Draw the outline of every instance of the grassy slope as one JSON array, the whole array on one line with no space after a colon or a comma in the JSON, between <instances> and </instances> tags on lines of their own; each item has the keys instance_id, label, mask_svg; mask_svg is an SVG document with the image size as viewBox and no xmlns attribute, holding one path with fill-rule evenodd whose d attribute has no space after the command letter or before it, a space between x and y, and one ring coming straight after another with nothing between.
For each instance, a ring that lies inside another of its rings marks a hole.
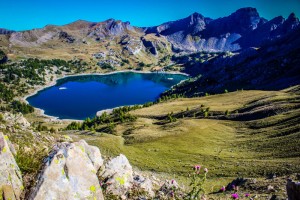
<instances>
[{"instance_id":1,"label":"grassy slope","mask_svg":"<svg viewBox=\"0 0 300 200\"><path fill-rule=\"evenodd\" d=\"M190 110L198 110L202 103L212 111L232 111L241 108L247 109L257 102L280 102L284 105L293 106L299 102L294 100L299 96L285 91L241 91L231 93L199 98L181 99L159 104L131 112L139 117L136 122L118 125L116 129L116 135L79 133L73 135L75 139L84 138L91 144L99 146L103 154L108 155L125 154L133 165L141 169L180 177L186 176L194 164L201 164L210 169L209 179L218 180L218 184L223 184L221 178L242 176L251 177L260 177L271 173L286 174L299 171L300 160L299 147L300 134L299 129L299 109L287 110L280 114L262 119L249 121L229 120L222 120L211 117L204 119L200 117L185 117L171 123L161 123L160 117L167 115L171 110L175 113L185 111L188 106ZM290 134L278 135L285 132ZM254 108L259 109L258 105Z\"/></svg>"}]
</instances>

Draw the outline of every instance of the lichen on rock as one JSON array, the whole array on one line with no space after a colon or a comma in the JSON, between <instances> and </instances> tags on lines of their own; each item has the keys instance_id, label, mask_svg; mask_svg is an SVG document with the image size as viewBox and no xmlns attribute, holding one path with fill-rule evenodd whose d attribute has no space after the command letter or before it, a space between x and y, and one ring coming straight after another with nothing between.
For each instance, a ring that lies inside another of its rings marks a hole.
<instances>
[{"instance_id":1,"label":"lichen on rock","mask_svg":"<svg viewBox=\"0 0 300 200\"><path fill-rule=\"evenodd\" d=\"M43 169L37 180L37 185L31 190L29 199L33 199L37 200L44 199L93 199L102 200L103 198L102 192L97 175L96 174L100 167L102 166L103 162L100 151L97 147L90 146L83 140L73 143L60 143L54 146L53 150L45 160Z\"/></svg>"},{"instance_id":2,"label":"lichen on rock","mask_svg":"<svg viewBox=\"0 0 300 200\"><path fill-rule=\"evenodd\" d=\"M15 151L7 136L0 132L0 190L5 200L6 199L20 199L20 197L24 187L23 188L22 177L21 172L14 158L15 152Z\"/></svg>"}]
</instances>

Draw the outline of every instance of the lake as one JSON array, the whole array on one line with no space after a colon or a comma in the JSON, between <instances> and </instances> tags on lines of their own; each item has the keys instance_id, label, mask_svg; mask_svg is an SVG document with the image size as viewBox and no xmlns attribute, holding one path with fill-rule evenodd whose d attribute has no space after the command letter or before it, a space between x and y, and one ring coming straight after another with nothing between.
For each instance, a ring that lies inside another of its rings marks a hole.
<instances>
[{"instance_id":1,"label":"lake","mask_svg":"<svg viewBox=\"0 0 300 200\"><path fill-rule=\"evenodd\" d=\"M158 99L161 93L171 88L171 87L188 78L187 76L180 74L154 73L119 72L117 73L102 75L83 75L66 77L58 80L56 85L52 86L40 91L36 94L27 98L27 102L34 107L44 110L46 115L57 117L60 119L73 119L80 120L94 117L98 111L126 105L145 104L143 103L154 101Z\"/></svg>"}]
</instances>

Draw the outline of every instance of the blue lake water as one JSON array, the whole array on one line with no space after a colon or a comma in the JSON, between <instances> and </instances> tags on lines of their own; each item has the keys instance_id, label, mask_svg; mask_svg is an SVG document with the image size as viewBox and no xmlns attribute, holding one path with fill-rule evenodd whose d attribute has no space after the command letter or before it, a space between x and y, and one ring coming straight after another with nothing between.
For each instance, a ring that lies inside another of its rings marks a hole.
<instances>
[{"instance_id":1,"label":"blue lake water","mask_svg":"<svg viewBox=\"0 0 300 200\"><path fill-rule=\"evenodd\" d=\"M45 114L63 119L84 119L88 117L94 117L98 111L115 107L128 105L143 104L147 102L158 100L160 94L181 81L187 79L187 76L176 74L147 73L149 74L130 72L121 72L119 73L104 75L90 75L69 77L58 80L56 85L40 91L35 95L27 98L27 101L33 106L44 110Z\"/></svg>"}]
</instances>

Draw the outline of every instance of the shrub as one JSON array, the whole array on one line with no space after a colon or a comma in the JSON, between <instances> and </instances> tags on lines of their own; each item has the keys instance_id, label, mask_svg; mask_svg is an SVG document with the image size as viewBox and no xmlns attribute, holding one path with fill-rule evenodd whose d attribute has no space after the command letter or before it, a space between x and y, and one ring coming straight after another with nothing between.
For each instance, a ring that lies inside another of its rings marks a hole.
<instances>
[{"instance_id":1,"label":"shrub","mask_svg":"<svg viewBox=\"0 0 300 200\"><path fill-rule=\"evenodd\" d=\"M11 103L11 107L14 111L24 113L22 114L26 114L34 112L34 108L32 106L25 103L23 103L18 101L14 101Z\"/></svg>"},{"instance_id":2,"label":"shrub","mask_svg":"<svg viewBox=\"0 0 300 200\"><path fill-rule=\"evenodd\" d=\"M227 110L225 112L226 117L227 116L231 113Z\"/></svg>"}]
</instances>

